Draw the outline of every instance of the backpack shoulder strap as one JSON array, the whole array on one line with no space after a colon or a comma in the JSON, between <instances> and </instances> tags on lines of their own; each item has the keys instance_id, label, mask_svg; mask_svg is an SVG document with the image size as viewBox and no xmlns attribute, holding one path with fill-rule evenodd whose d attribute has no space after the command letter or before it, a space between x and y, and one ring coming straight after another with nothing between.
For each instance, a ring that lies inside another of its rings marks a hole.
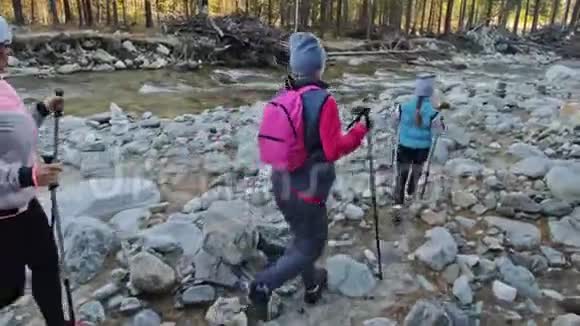
<instances>
[{"instance_id":1,"label":"backpack shoulder strap","mask_svg":"<svg viewBox=\"0 0 580 326\"><path fill-rule=\"evenodd\" d=\"M307 85L297 90L297 92L301 95L309 91L314 90L320 89L321 88L315 85Z\"/></svg>"}]
</instances>

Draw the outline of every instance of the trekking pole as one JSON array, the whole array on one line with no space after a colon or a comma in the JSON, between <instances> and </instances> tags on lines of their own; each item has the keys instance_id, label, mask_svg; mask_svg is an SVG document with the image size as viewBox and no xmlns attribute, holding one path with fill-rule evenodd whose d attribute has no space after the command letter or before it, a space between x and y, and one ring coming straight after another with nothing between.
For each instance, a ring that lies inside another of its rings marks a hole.
<instances>
[{"instance_id":1,"label":"trekking pole","mask_svg":"<svg viewBox=\"0 0 580 326\"><path fill-rule=\"evenodd\" d=\"M427 160L427 166L425 174L425 179L420 195L420 199L422 200L424 196L429 179L430 173L430 168L434 151L435 151L439 136L440 135L438 135L434 137L433 143L430 149Z\"/></svg>"},{"instance_id":2,"label":"trekking pole","mask_svg":"<svg viewBox=\"0 0 580 326\"><path fill-rule=\"evenodd\" d=\"M397 123L396 131L393 139L392 140L392 152L391 159L392 157L392 162L391 166L393 167L393 189L395 188L397 179L398 177L398 145L400 134L400 121L398 125ZM396 104L396 105L395 109L400 111L400 104ZM401 118L401 116L400 115L399 118L399 122Z\"/></svg>"},{"instance_id":3,"label":"trekking pole","mask_svg":"<svg viewBox=\"0 0 580 326\"><path fill-rule=\"evenodd\" d=\"M378 266L378 278L383 281L382 260L381 247L379 231L379 221L377 205L375 175L373 157L373 151L372 132L369 130L367 133L368 150L369 172L369 176L371 195L371 202L373 211L373 215L375 227L375 237L377 250ZM369 113L366 113L365 117L367 126L371 126L370 120Z\"/></svg>"},{"instance_id":4,"label":"trekking pole","mask_svg":"<svg viewBox=\"0 0 580 326\"><path fill-rule=\"evenodd\" d=\"M68 322L71 326L76 323L72 295L68 270L64 261L64 239L61 226L61 222L57 199L57 190L58 184L54 184L49 186L51 201L51 228L56 234L57 240L57 247L59 254L59 264L61 271L61 275L65 289L67 300L69 320ZM55 111L54 114L54 139L53 155L44 157L46 163L58 162L59 146L58 148L59 138L59 121L62 116L62 112ZM63 97L63 90L59 89L58 88L55 92L56 96Z\"/></svg>"},{"instance_id":5,"label":"trekking pole","mask_svg":"<svg viewBox=\"0 0 580 326\"><path fill-rule=\"evenodd\" d=\"M375 227L375 237L377 250L378 266L378 278L383 281L382 261L382 257L380 244L379 223L376 194L375 174L373 156L373 150L372 133L370 130L371 123L370 116L370 108L362 107L354 107L351 112L358 117L349 125L349 129L355 122L360 121L361 118L364 117L368 129L367 136L368 149L367 158L369 162L369 184L371 192L371 202Z\"/></svg>"}]
</instances>

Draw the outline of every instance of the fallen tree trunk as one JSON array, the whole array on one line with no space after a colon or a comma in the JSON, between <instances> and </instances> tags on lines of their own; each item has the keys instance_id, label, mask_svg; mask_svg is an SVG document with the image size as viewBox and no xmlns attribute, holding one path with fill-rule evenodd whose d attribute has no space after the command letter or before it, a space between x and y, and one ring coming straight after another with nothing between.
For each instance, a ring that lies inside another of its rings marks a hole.
<instances>
[{"instance_id":1,"label":"fallen tree trunk","mask_svg":"<svg viewBox=\"0 0 580 326\"><path fill-rule=\"evenodd\" d=\"M329 58L338 57L368 56L389 56L401 59L408 60L414 60L423 57L429 59L436 59L440 60L449 58L451 56L445 52L430 50L416 49L414 50L388 50L366 51L344 51L328 52L327 55Z\"/></svg>"}]
</instances>

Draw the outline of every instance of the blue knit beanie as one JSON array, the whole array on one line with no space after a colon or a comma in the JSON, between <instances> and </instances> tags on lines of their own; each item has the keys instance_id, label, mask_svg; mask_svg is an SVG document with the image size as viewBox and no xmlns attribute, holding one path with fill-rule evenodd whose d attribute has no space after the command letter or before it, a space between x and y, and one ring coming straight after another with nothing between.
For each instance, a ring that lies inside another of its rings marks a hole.
<instances>
[{"instance_id":1,"label":"blue knit beanie","mask_svg":"<svg viewBox=\"0 0 580 326\"><path fill-rule=\"evenodd\" d=\"M422 97L431 97L434 91L434 83L435 75L433 74L422 74L417 77L416 81L415 92L415 96Z\"/></svg>"},{"instance_id":2,"label":"blue knit beanie","mask_svg":"<svg viewBox=\"0 0 580 326\"><path fill-rule=\"evenodd\" d=\"M318 38L311 33L302 32L292 33L289 40L290 56L290 63L291 72L295 75L305 77L313 77L314 74L324 69L326 58L326 54Z\"/></svg>"}]
</instances>

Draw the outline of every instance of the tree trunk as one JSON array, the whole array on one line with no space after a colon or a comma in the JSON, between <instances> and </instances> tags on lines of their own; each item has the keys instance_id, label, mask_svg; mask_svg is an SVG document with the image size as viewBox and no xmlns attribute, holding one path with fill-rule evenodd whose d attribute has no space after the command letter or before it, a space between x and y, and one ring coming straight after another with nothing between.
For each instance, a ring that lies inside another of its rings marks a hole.
<instances>
[{"instance_id":1,"label":"tree trunk","mask_svg":"<svg viewBox=\"0 0 580 326\"><path fill-rule=\"evenodd\" d=\"M113 18L113 22L114 26L118 26L119 22L117 3L117 0L112 0L112 6Z\"/></svg>"},{"instance_id":2,"label":"tree trunk","mask_svg":"<svg viewBox=\"0 0 580 326\"><path fill-rule=\"evenodd\" d=\"M16 25L23 25L25 24L22 5L21 0L12 0L13 9L14 17L14 21Z\"/></svg>"},{"instance_id":3,"label":"tree trunk","mask_svg":"<svg viewBox=\"0 0 580 326\"><path fill-rule=\"evenodd\" d=\"M411 25L411 21L413 9L413 0L408 0L407 3L406 13L405 20L405 33L409 33L410 31Z\"/></svg>"},{"instance_id":4,"label":"tree trunk","mask_svg":"<svg viewBox=\"0 0 580 326\"><path fill-rule=\"evenodd\" d=\"M367 3L367 16L366 21L367 19L366 33L366 37L368 41L369 39L370 41L371 37L373 22L373 0L368 0ZM325 0L320 0L323 1Z\"/></svg>"},{"instance_id":5,"label":"tree trunk","mask_svg":"<svg viewBox=\"0 0 580 326\"><path fill-rule=\"evenodd\" d=\"M443 1L445 0L440 0L439 3L439 14L438 19L437 34L440 34L441 32L441 27L443 16Z\"/></svg>"},{"instance_id":6,"label":"tree trunk","mask_svg":"<svg viewBox=\"0 0 580 326\"><path fill-rule=\"evenodd\" d=\"M429 1L425 0L423 0L423 8L421 14L421 22L419 25L419 30L422 35L425 31L425 17L427 14L427 6L429 3Z\"/></svg>"},{"instance_id":7,"label":"tree trunk","mask_svg":"<svg viewBox=\"0 0 580 326\"><path fill-rule=\"evenodd\" d=\"M107 0L105 1L106 9L106 24L109 25L111 24L111 9L110 11L111 4L111 0Z\"/></svg>"},{"instance_id":8,"label":"tree trunk","mask_svg":"<svg viewBox=\"0 0 580 326\"><path fill-rule=\"evenodd\" d=\"M120 0L122 5L122 6L123 24L126 25L128 24L127 17L127 11L126 0Z\"/></svg>"},{"instance_id":9,"label":"tree trunk","mask_svg":"<svg viewBox=\"0 0 580 326\"><path fill-rule=\"evenodd\" d=\"M74 18L72 12L72 11L69 0L63 0L63 4L65 16L65 21L67 24L70 23L74 22Z\"/></svg>"},{"instance_id":10,"label":"tree trunk","mask_svg":"<svg viewBox=\"0 0 580 326\"><path fill-rule=\"evenodd\" d=\"M391 8L389 18L389 25L397 30L397 31L401 29L402 14L403 8L402 1L398 0L391 0Z\"/></svg>"},{"instance_id":11,"label":"tree trunk","mask_svg":"<svg viewBox=\"0 0 580 326\"><path fill-rule=\"evenodd\" d=\"M295 0L294 13L294 32L298 32L299 30L299 23L300 5L300 0Z\"/></svg>"},{"instance_id":12,"label":"tree trunk","mask_svg":"<svg viewBox=\"0 0 580 326\"><path fill-rule=\"evenodd\" d=\"M436 7L435 9L436 4L435 0L431 0L430 3L430 7L428 20L427 29L429 33L433 33L434 13L436 9Z\"/></svg>"},{"instance_id":13,"label":"tree trunk","mask_svg":"<svg viewBox=\"0 0 580 326\"><path fill-rule=\"evenodd\" d=\"M326 25L327 12L328 8L327 9L328 4L326 0L320 0L320 10L319 21L320 37L323 38L325 33Z\"/></svg>"},{"instance_id":14,"label":"tree trunk","mask_svg":"<svg viewBox=\"0 0 580 326\"><path fill-rule=\"evenodd\" d=\"M423 34L424 32L424 24L426 16L426 10L428 3L428 1L427 0L423 0L423 4L421 16L420 21L420 33Z\"/></svg>"},{"instance_id":15,"label":"tree trunk","mask_svg":"<svg viewBox=\"0 0 580 326\"><path fill-rule=\"evenodd\" d=\"M300 26L306 28L308 28L310 24L311 1L312 0L301 0L299 1L300 5L299 7L300 9L300 15L299 13L300 21Z\"/></svg>"},{"instance_id":16,"label":"tree trunk","mask_svg":"<svg viewBox=\"0 0 580 326\"><path fill-rule=\"evenodd\" d=\"M475 22L475 14L477 9L476 8L476 0L472 0L470 14L468 21L468 29L470 29L474 26Z\"/></svg>"},{"instance_id":17,"label":"tree trunk","mask_svg":"<svg viewBox=\"0 0 580 326\"><path fill-rule=\"evenodd\" d=\"M445 36L451 32L451 23L453 11L454 0L448 0L447 3L447 9L445 22L444 31Z\"/></svg>"},{"instance_id":18,"label":"tree trunk","mask_svg":"<svg viewBox=\"0 0 580 326\"><path fill-rule=\"evenodd\" d=\"M540 9L540 0L535 0L533 15L532 26L531 31L532 33L537 31L539 17Z\"/></svg>"},{"instance_id":19,"label":"tree trunk","mask_svg":"<svg viewBox=\"0 0 580 326\"><path fill-rule=\"evenodd\" d=\"M58 15L58 12L56 0L49 0L49 7L52 19L52 24L54 24L56 25L60 23Z\"/></svg>"},{"instance_id":20,"label":"tree trunk","mask_svg":"<svg viewBox=\"0 0 580 326\"><path fill-rule=\"evenodd\" d=\"M522 34L526 33L528 20L529 13L529 9L530 3L531 0L526 0L526 7L525 11L524 22Z\"/></svg>"},{"instance_id":21,"label":"tree trunk","mask_svg":"<svg viewBox=\"0 0 580 326\"><path fill-rule=\"evenodd\" d=\"M30 22L31 24L35 24L36 20L36 9L35 0L30 0L30 5L31 11L30 9L31 15Z\"/></svg>"},{"instance_id":22,"label":"tree trunk","mask_svg":"<svg viewBox=\"0 0 580 326\"><path fill-rule=\"evenodd\" d=\"M571 4L571 0L566 0L566 6L564 14L562 21L562 25L563 27L567 26L568 22L568 16Z\"/></svg>"},{"instance_id":23,"label":"tree trunk","mask_svg":"<svg viewBox=\"0 0 580 326\"><path fill-rule=\"evenodd\" d=\"M488 0L486 10L486 15L485 20L486 18L485 25L488 26L489 26L492 18L493 4L493 0Z\"/></svg>"},{"instance_id":24,"label":"tree trunk","mask_svg":"<svg viewBox=\"0 0 580 326\"><path fill-rule=\"evenodd\" d=\"M160 5L159 0L156 0L156 4L155 5L157 21L157 25L160 25L161 19L161 9Z\"/></svg>"},{"instance_id":25,"label":"tree trunk","mask_svg":"<svg viewBox=\"0 0 580 326\"><path fill-rule=\"evenodd\" d=\"M97 24L99 24L101 20L101 0L96 0L96 15L95 20ZM89 1L93 1L91 0L86 0Z\"/></svg>"},{"instance_id":26,"label":"tree trunk","mask_svg":"<svg viewBox=\"0 0 580 326\"><path fill-rule=\"evenodd\" d=\"M573 9L572 14L570 25L570 29L574 32L577 26L580 12L580 0L576 0L576 2Z\"/></svg>"},{"instance_id":27,"label":"tree trunk","mask_svg":"<svg viewBox=\"0 0 580 326\"><path fill-rule=\"evenodd\" d=\"M506 12L506 0L501 0L500 5L499 15L498 22L498 26L502 27L503 25L504 27L504 17L508 17L507 16L509 13Z\"/></svg>"},{"instance_id":28,"label":"tree trunk","mask_svg":"<svg viewBox=\"0 0 580 326\"><path fill-rule=\"evenodd\" d=\"M152 28L153 26L153 21L151 4L150 0L145 0L145 9L146 27L148 28Z\"/></svg>"},{"instance_id":29,"label":"tree trunk","mask_svg":"<svg viewBox=\"0 0 580 326\"><path fill-rule=\"evenodd\" d=\"M268 21L268 25L271 25L272 23L272 0L268 0L268 5L267 12L268 18L267 16Z\"/></svg>"},{"instance_id":30,"label":"tree trunk","mask_svg":"<svg viewBox=\"0 0 580 326\"><path fill-rule=\"evenodd\" d=\"M94 24L93 15L92 9L91 0L84 0L84 4L86 24L89 26L91 26Z\"/></svg>"},{"instance_id":31,"label":"tree trunk","mask_svg":"<svg viewBox=\"0 0 580 326\"><path fill-rule=\"evenodd\" d=\"M461 0L460 7L460 12L458 24L458 29L459 31L463 31L464 29L464 23L467 5L467 0Z\"/></svg>"},{"instance_id":32,"label":"tree trunk","mask_svg":"<svg viewBox=\"0 0 580 326\"><path fill-rule=\"evenodd\" d=\"M552 11L550 21L550 25L553 26L554 26L556 20L556 16L559 9L559 6L560 0L553 0L552 7Z\"/></svg>"},{"instance_id":33,"label":"tree trunk","mask_svg":"<svg viewBox=\"0 0 580 326\"><path fill-rule=\"evenodd\" d=\"M417 0L414 12L415 11L414 15L412 15L412 19L411 35L415 35L417 30L417 23L419 22L420 18L420 14L422 10L423 2L425 0L421 1Z\"/></svg>"},{"instance_id":34,"label":"tree trunk","mask_svg":"<svg viewBox=\"0 0 580 326\"><path fill-rule=\"evenodd\" d=\"M79 26L83 26L84 24L83 14L84 10L83 5L83 1L81 0L77 0L77 13L79 21Z\"/></svg>"},{"instance_id":35,"label":"tree trunk","mask_svg":"<svg viewBox=\"0 0 580 326\"><path fill-rule=\"evenodd\" d=\"M516 8L514 24L513 29L513 33L516 34L518 33L519 21L521 13L522 5L522 1L524 0L517 0L517 4Z\"/></svg>"},{"instance_id":36,"label":"tree trunk","mask_svg":"<svg viewBox=\"0 0 580 326\"><path fill-rule=\"evenodd\" d=\"M336 18L335 16L336 22L336 27L335 32L336 36L340 36L341 34L341 27L342 13L343 1L346 1L344 0L337 0L336 13Z\"/></svg>"},{"instance_id":37,"label":"tree trunk","mask_svg":"<svg viewBox=\"0 0 580 326\"><path fill-rule=\"evenodd\" d=\"M350 24L349 23L349 0L343 0L342 19L342 28L344 29L348 29Z\"/></svg>"}]
</instances>

